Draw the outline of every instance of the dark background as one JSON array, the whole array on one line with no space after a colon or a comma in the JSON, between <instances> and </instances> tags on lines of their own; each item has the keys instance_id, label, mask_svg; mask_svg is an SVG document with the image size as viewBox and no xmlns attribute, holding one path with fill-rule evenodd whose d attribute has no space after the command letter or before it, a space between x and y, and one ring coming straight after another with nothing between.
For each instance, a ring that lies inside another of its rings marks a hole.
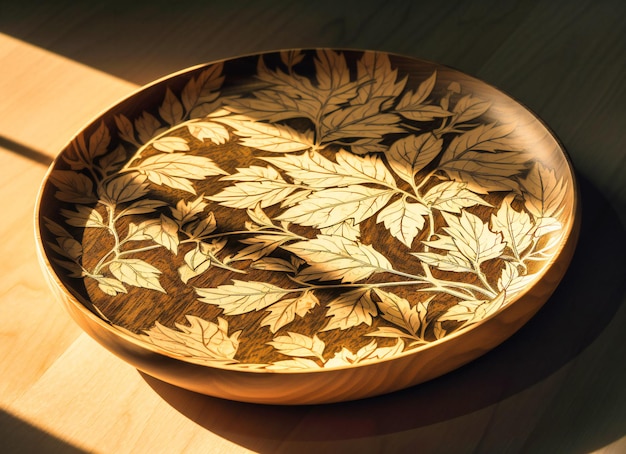
<instances>
[{"instance_id":1,"label":"dark background","mask_svg":"<svg viewBox=\"0 0 626 454\"><path fill-rule=\"evenodd\" d=\"M473 75L507 92L540 116L562 141L578 173L583 204L582 232L577 252L562 285L535 318L507 342L475 362L430 383L387 396L331 406L282 408L233 403L194 395L146 377L146 381L173 406L204 427L250 449L263 452L318 450L330 444L342 452L399 450L403 452L584 453L599 449L626 436L626 240L626 1L548 1L306 1L82 1L24 1L0 0L0 31L139 85L192 65L262 51L299 47L336 47L387 51L439 62ZM16 424L12 436L27 444L27 425ZM272 431L265 430L268 417L274 422Z\"/></svg>"}]
</instances>

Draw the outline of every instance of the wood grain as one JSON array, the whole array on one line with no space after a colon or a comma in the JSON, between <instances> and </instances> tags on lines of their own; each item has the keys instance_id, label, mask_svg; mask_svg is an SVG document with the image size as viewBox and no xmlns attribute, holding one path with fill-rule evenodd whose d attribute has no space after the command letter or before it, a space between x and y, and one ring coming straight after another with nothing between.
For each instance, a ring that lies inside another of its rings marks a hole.
<instances>
[{"instance_id":1,"label":"wood grain","mask_svg":"<svg viewBox=\"0 0 626 454\"><path fill-rule=\"evenodd\" d=\"M0 8L0 30L41 47L2 35L0 42L0 134L2 138L1 201L5 213L27 213L45 166L33 172L21 165L13 144L51 158L90 118L131 90L131 84L71 61L77 60L139 84L190 65L243 53L297 46L360 47L394 51L449 64L502 88L537 112L564 142L582 179L583 229L577 255L561 287L540 313L512 339L483 358L435 381L392 395L349 404L288 409L232 403L198 395L143 377L82 334L52 301L29 249L32 218L5 214L0 225L18 226L20 232L2 230L2 265L0 373L0 407L5 416L18 422L0 427L5 448L17 439L16 451L73 452L71 444L92 452L318 452L331 449L347 452L412 452L416 446L428 453L624 452L626 429L625 350L624 267L625 176L623 120L626 37L626 10L622 1L555 1L412 3L377 2L313 3L307 6L277 2L241 5L214 2L164 9L137 4L128 12L121 1L113 4L114 14L101 4L61 1L49 2L4 2ZM16 329L28 320L48 331L49 340ZM74 330L75 342L57 337L66 329ZM45 438L56 437L72 442L45 445ZM65 416L47 400L69 409ZM611 242L611 248L598 247L598 241ZM22 189L8 189L9 179ZM131 421L130 429L117 421ZM77 354L61 355L66 348ZM126 390L136 391L137 401Z\"/></svg>"}]
</instances>

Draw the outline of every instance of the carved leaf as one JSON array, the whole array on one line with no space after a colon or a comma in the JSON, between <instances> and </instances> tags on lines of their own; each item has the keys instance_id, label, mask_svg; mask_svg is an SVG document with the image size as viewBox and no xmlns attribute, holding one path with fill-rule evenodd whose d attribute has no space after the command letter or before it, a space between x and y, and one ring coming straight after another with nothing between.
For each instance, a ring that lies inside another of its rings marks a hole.
<instances>
[{"instance_id":1,"label":"carved leaf","mask_svg":"<svg viewBox=\"0 0 626 454\"><path fill-rule=\"evenodd\" d=\"M89 204L97 201L97 198L93 191L93 182L86 175L76 172L68 170L54 170L50 175L49 180L58 190L55 194L56 198L62 201L74 203L82 203Z\"/></svg>"},{"instance_id":2,"label":"carved leaf","mask_svg":"<svg viewBox=\"0 0 626 454\"><path fill-rule=\"evenodd\" d=\"M489 108L491 104L490 102L470 95L465 95L456 104L453 109L454 117L452 121L456 124L472 120L484 114Z\"/></svg>"},{"instance_id":3,"label":"carved leaf","mask_svg":"<svg viewBox=\"0 0 626 454\"><path fill-rule=\"evenodd\" d=\"M361 185L352 185L345 188L330 188L311 193L308 197L279 215L276 219L286 221L305 226L310 226L318 228L325 228L352 219L354 224L358 224L377 213L381 208L385 206L393 195L395 191L391 189L379 189Z\"/></svg>"},{"instance_id":4,"label":"carved leaf","mask_svg":"<svg viewBox=\"0 0 626 454\"><path fill-rule=\"evenodd\" d=\"M214 122L203 121L203 122L190 123L187 127L191 135L201 141L209 140L218 145L224 144L230 137L228 130L221 124Z\"/></svg>"},{"instance_id":5,"label":"carved leaf","mask_svg":"<svg viewBox=\"0 0 626 454\"><path fill-rule=\"evenodd\" d=\"M463 208L467 208L475 205L492 206L479 196L467 189L467 184L460 182L450 181L439 184L429 189L423 198L424 202L433 209L460 214Z\"/></svg>"},{"instance_id":6,"label":"carved leaf","mask_svg":"<svg viewBox=\"0 0 626 454\"><path fill-rule=\"evenodd\" d=\"M166 293L159 281L159 275L162 273L158 269L142 260L138 259L116 259L109 265L109 269L114 276L120 281L128 285L155 290Z\"/></svg>"},{"instance_id":7,"label":"carved leaf","mask_svg":"<svg viewBox=\"0 0 626 454\"><path fill-rule=\"evenodd\" d=\"M358 288L344 293L327 304L328 308L327 317L332 317L325 326L322 331L327 331L337 329L343 330L357 326L363 323L371 327L372 319L378 313L376 305L371 298L370 289L364 288Z\"/></svg>"},{"instance_id":8,"label":"carved leaf","mask_svg":"<svg viewBox=\"0 0 626 454\"><path fill-rule=\"evenodd\" d=\"M323 354L325 347L325 343L315 335L311 337L301 334L292 332L288 332L286 335L278 336L268 343L281 353L285 355L299 357L316 357L324 361Z\"/></svg>"},{"instance_id":9,"label":"carved leaf","mask_svg":"<svg viewBox=\"0 0 626 454\"><path fill-rule=\"evenodd\" d=\"M158 322L149 330L145 332L144 339L165 350L198 361L213 363L217 362L227 364L236 363L235 356L239 346L238 338L241 331L228 335L228 322L222 318L217 319L218 323L213 323L191 315L185 315L189 325L175 323L176 329L166 327Z\"/></svg>"},{"instance_id":10,"label":"carved leaf","mask_svg":"<svg viewBox=\"0 0 626 454\"><path fill-rule=\"evenodd\" d=\"M138 134L141 143L146 143L156 135L158 130L161 128L161 123L154 116L149 113L144 111L140 117L135 120L135 128Z\"/></svg>"},{"instance_id":11,"label":"carved leaf","mask_svg":"<svg viewBox=\"0 0 626 454\"><path fill-rule=\"evenodd\" d=\"M146 195L149 191L147 180L147 176L134 172L120 175L106 182L103 188L100 192L99 196L110 203L115 204L133 201Z\"/></svg>"},{"instance_id":12,"label":"carved leaf","mask_svg":"<svg viewBox=\"0 0 626 454\"><path fill-rule=\"evenodd\" d=\"M105 293L110 296L115 296L120 293L127 293L126 287L118 279L110 278L99 276L92 277L98 282L99 289Z\"/></svg>"},{"instance_id":13,"label":"carved leaf","mask_svg":"<svg viewBox=\"0 0 626 454\"><path fill-rule=\"evenodd\" d=\"M208 176L221 175L226 174L211 159L201 156L196 156L179 153L164 153L148 157L139 164L138 169L141 173L145 174L150 181L158 185L165 185L176 189L180 189L195 194L195 190L188 179L201 180Z\"/></svg>"},{"instance_id":14,"label":"carved leaf","mask_svg":"<svg viewBox=\"0 0 626 454\"><path fill-rule=\"evenodd\" d=\"M189 151L190 149L187 140L181 137L171 136L166 136L160 138L156 140L151 143L154 148L160 151L164 152L169 153L177 151Z\"/></svg>"},{"instance_id":15,"label":"carved leaf","mask_svg":"<svg viewBox=\"0 0 626 454\"><path fill-rule=\"evenodd\" d=\"M196 288L196 292L200 297L200 301L210 304L216 305L223 309L225 315L238 315L254 311L259 311L278 301L293 291L289 289L284 289L265 282L248 281L232 280L233 284L225 285L221 285L216 288Z\"/></svg>"},{"instance_id":16,"label":"carved leaf","mask_svg":"<svg viewBox=\"0 0 626 454\"><path fill-rule=\"evenodd\" d=\"M181 122L183 117L183 107L181 103L168 86L165 95L164 100L162 104L159 109L159 114L163 120L164 120L172 126L177 124Z\"/></svg>"},{"instance_id":17,"label":"carved leaf","mask_svg":"<svg viewBox=\"0 0 626 454\"><path fill-rule=\"evenodd\" d=\"M429 133L418 135L410 135L402 138L393 143L386 153L387 160L392 169L405 181L413 185L415 182L415 175L426 166L441 152L443 140Z\"/></svg>"},{"instance_id":18,"label":"carved leaf","mask_svg":"<svg viewBox=\"0 0 626 454\"><path fill-rule=\"evenodd\" d=\"M497 312L505 303L505 292L501 291L492 301L484 300L479 300L461 301L456 305L451 307L438 318L438 322L449 321L465 322L467 324L475 323L482 320Z\"/></svg>"},{"instance_id":19,"label":"carved leaf","mask_svg":"<svg viewBox=\"0 0 626 454\"><path fill-rule=\"evenodd\" d=\"M388 99L388 103L400 94L406 84L406 77L397 83L397 69L392 69L390 60L388 55L384 53L370 52L365 52L361 58L357 63L357 80L363 83L358 90L356 97L351 100L351 104L364 104L370 100L376 98Z\"/></svg>"},{"instance_id":20,"label":"carved leaf","mask_svg":"<svg viewBox=\"0 0 626 454\"><path fill-rule=\"evenodd\" d=\"M181 94L181 100L186 111L189 112L191 118L201 117L206 115L213 111L215 106L213 105L219 97L219 90L224 80L222 73L223 69L223 63L218 63L210 66L196 77L191 79L185 86Z\"/></svg>"},{"instance_id":21,"label":"carved leaf","mask_svg":"<svg viewBox=\"0 0 626 454\"><path fill-rule=\"evenodd\" d=\"M381 301L377 304L384 319L405 330L413 336L418 337L424 323L426 323L426 317L428 305L432 298L412 306L409 301L393 293L384 291L379 288L374 288L374 291Z\"/></svg>"},{"instance_id":22,"label":"carved leaf","mask_svg":"<svg viewBox=\"0 0 626 454\"><path fill-rule=\"evenodd\" d=\"M530 246L533 240L533 234L534 226L530 217L526 212L517 212L511 205L515 195L508 195L503 201L497 213L491 215L491 222L492 230L501 234L508 247L513 251L515 257L519 258L524 251Z\"/></svg>"},{"instance_id":23,"label":"carved leaf","mask_svg":"<svg viewBox=\"0 0 626 454\"><path fill-rule=\"evenodd\" d=\"M374 155L361 157L348 152L342 149L335 154L336 163L315 152L300 154L291 154L286 156L262 158L268 162L283 170L298 184L303 184L316 189L346 186L362 183L382 183L395 187L395 180L380 158Z\"/></svg>"},{"instance_id":24,"label":"carved leaf","mask_svg":"<svg viewBox=\"0 0 626 454\"><path fill-rule=\"evenodd\" d=\"M344 282L354 282L365 279L375 273L393 270L391 263L371 246L336 236L319 235L316 239L297 242L283 247L286 250L295 254L307 262L310 266L301 271L298 277L307 280L340 280Z\"/></svg>"},{"instance_id":25,"label":"carved leaf","mask_svg":"<svg viewBox=\"0 0 626 454\"><path fill-rule=\"evenodd\" d=\"M307 131L303 133L285 125L264 123L242 119L228 118L215 119L232 127L236 135L240 136L242 145L266 151L281 153L300 151L310 149L314 144L312 131Z\"/></svg>"},{"instance_id":26,"label":"carved leaf","mask_svg":"<svg viewBox=\"0 0 626 454\"><path fill-rule=\"evenodd\" d=\"M177 254L179 242L178 233L178 225L174 220L162 214L159 219L143 222L137 227L147 236L155 242L163 246L175 254Z\"/></svg>"},{"instance_id":27,"label":"carved leaf","mask_svg":"<svg viewBox=\"0 0 626 454\"><path fill-rule=\"evenodd\" d=\"M222 178L222 180L233 181L239 181L233 185L228 186L218 193L212 196L207 196L206 199L220 203L221 205L233 208L243 208L252 209L258 206L264 208L281 202L289 195L298 189L297 186L287 183L278 172L274 168L270 167L251 166L247 168L241 169L235 174Z\"/></svg>"},{"instance_id":28,"label":"carved leaf","mask_svg":"<svg viewBox=\"0 0 626 454\"><path fill-rule=\"evenodd\" d=\"M520 180L520 185L523 192L526 209L537 218L550 217L558 218L562 212L567 186L561 177L558 181L554 169L549 169L538 163L536 163L530 170L525 178Z\"/></svg>"},{"instance_id":29,"label":"carved leaf","mask_svg":"<svg viewBox=\"0 0 626 454\"><path fill-rule=\"evenodd\" d=\"M275 333L280 329L293 321L297 315L303 317L320 302L317 298L311 291L307 291L295 298L284 299L273 304L267 309L270 313L260 322L261 326L269 326L270 332Z\"/></svg>"},{"instance_id":30,"label":"carved leaf","mask_svg":"<svg viewBox=\"0 0 626 454\"><path fill-rule=\"evenodd\" d=\"M202 195L191 201L179 200L176 205L176 208L170 208L170 209L175 220L181 225L191 221L199 215L209 205L204 201L204 197Z\"/></svg>"},{"instance_id":31,"label":"carved leaf","mask_svg":"<svg viewBox=\"0 0 626 454\"><path fill-rule=\"evenodd\" d=\"M404 197L389 205L379 212L377 219L377 223L383 222L385 227L389 230L393 237L397 239L410 248L415 238L425 225L425 217L430 211L428 208L420 203L408 203Z\"/></svg>"},{"instance_id":32,"label":"carved leaf","mask_svg":"<svg viewBox=\"0 0 626 454\"><path fill-rule=\"evenodd\" d=\"M479 265L485 261L499 257L502 253L506 245L502 240L501 235L490 231L487 226L481 219L474 215L463 211L459 217L446 213L442 213L448 226L443 228L450 236L458 251L465 257L473 263Z\"/></svg>"},{"instance_id":33,"label":"carved leaf","mask_svg":"<svg viewBox=\"0 0 626 454\"><path fill-rule=\"evenodd\" d=\"M401 118L395 114L381 111L381 106L386 99L375 98L364 104L354 105L336 110L323 117L320 130L320 134L322 138L321 143L328 143L339 139L362 138L380 138L387 134L397 133L405 131L398 124Z\"/></svg>"},{"instance_id":34,"label":"carved leaf","mask_svg":"<svg viewBox=\"0 0 626 454\"><path fill-rule=\"evenodd\" d=\"M82 205L75 205L76 211L73 211L65 209L61 209L61 213L66 219L66 223L75 227L88 228L88 227L99 228L105 227L104 221L101 215L96 209Z\"/></svg>"}]
</instances>

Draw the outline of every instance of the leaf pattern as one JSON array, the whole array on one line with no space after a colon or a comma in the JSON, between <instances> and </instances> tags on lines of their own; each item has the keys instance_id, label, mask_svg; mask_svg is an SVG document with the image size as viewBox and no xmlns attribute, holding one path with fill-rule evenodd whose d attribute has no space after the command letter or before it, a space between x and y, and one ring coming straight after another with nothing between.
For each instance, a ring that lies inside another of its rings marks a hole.
<instances>
[{"instance_id":1,"label":"leaf pattern","mask_svg":"<svg viewBox=\"0 0 626 454\"><path fill-rule=\"evenodd\" d=\"M153 87L157 104L141 113L118 113L94 124L69 144L48 178L59 205L55 219L43 218L51 260L71 278L91 280L96 291L109 298L142 297L153 291L164 293L174 277L186 286L218 273L215 284L194 287L196 300L220 315L208 321L188 312L184 322L168 327L156 321L136 337L165 351L202 364L279 371L307 371L348 366L388 358L433 341L493 315L534 282L562 244L564 220L571 210L571 180L532 159L522 138L523 126L497 120L491 101L429 68L414 74L396 65L396 57L374 52L321 51L293 50L256 58L256 74L249 91L231 90L238 79L229 80L228 61L181 75L180 83ZM264 349L274 352L266 363L250 362L238 345L254 338L254 329L263 335ZM82 244L86 231L106 239L103 254L94 261ZM360 333L351 348L335 339ZM379 249L380 241L392 238L393 250ZM314 321L303 332L301 318ZM224 215L230 210L239 210L241 217ZM231 324L243 330L231 332Z\"/></svg>"},{"instance_id":2,"label":"leaf pattern","mask_svg":"<svg viewBox=\"0 0 626 454\"><path fill-rule=\"evenodd\" d=\"M225 315L238 315L253 311L259 311L278 301L293 291L289 289L284 289L268 283L249 281L233 280L233 284L219 286L216 288L197 288L196 291L200 297L200 301L210 304L216 305L223 309Z\"/></svg>"},{"instance_id":3,"label":"leaf pattern","mask_svg":"<svg viewBox=\"0 0 626 454\"><path fill-rule=\"evenodd\" d=\"M374 273L387 271L393 269L391 263L371 246L336 236L319 235L316 239L297 242L282 248L293 253L307 262L309 266L299 273L299 278L307 280L341 280L341 282L354 282L365 279Z\"/></svg>"},{"instance_id":4,"label":"leaf pattern","mask_svg":"<svg viewBox=\"0 0 626 454\"><path fill-rule=\"evenodd\" d=\"M210 322L188 314L186 318L190 325L175 323L176 329L171 329L157 322L151 329L145 332L144 339L153 344L166 350L194 360L211 364L216 362L224 364L228 364L236 362L234 358L239 346L239 331L228 335L228 322L222 318L218 318L217 323Z\"/></svg>"},{"instance_id":5,"label":"leaf pattern","mask_svg":"<svg viewBox=\"0 0 626 454\"><path fill-rule=\"evenodd\" d=\"M357 326L363 323L371 327L373 318L378 314L377 307L371 297L369 288L359 288L347 292L329 302L327 316L331 318L325 326L322 331L326 331L338 329L343 330Z\"/></svg>"}]
</instances>

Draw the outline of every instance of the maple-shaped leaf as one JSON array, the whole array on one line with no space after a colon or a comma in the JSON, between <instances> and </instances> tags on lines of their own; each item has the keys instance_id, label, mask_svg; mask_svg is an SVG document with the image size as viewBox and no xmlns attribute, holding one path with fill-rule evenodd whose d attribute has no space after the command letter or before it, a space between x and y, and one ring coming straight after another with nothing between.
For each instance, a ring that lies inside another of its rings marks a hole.
<instances>
[{"instance_id":1,"label":"maple-shaped leaf","mask_svg":"<svg viewBox=\"0 0 626 454\"><path fill-rule=\"evenodd\" d=\"M138 229L142 231L143 235L148 237L158 244L163 246L174 254L177 254L179 242L178 233L178 225L174 220L162 214L159 219L145 221L138 225Z\"/></svg>"},{"instance_id":2,"label":"maple-shaped leaf","mask_svg":"<svg viewBox=\"0 0 626 454\"><path fill-rule=\"evenodd\" d=\"M187 201L183 199L178 201L175 208L170 207L174 219L181 225L191 221L199 215L209 205L204 200L204 196L200 196L192 200Z\"/></svg>"}]
</instances>

